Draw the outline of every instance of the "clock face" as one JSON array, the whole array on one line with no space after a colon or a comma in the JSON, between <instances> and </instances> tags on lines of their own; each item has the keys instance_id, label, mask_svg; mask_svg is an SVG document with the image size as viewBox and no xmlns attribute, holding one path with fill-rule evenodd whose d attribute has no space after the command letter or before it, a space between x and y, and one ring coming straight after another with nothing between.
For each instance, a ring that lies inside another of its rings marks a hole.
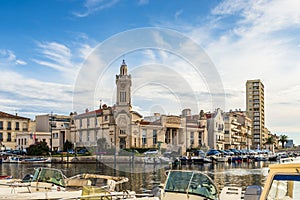
<instances>
[{"instance_id":1,"label":"clock face","mask_svg":"<svg viewBox=\"0 0 300 200\"><path fill-rule=\"evenodd\" d=\"M119 86L123 89L124 89L126 85L127 84L123 83Z\"/></svg>"},{"instance_id":2,"label":"clock face","mask_svg":"<svg viewBox=\"0 0 300 200\"><path fill-rule=\"evenodd\" d=\"M119 117L117 121L117 125L122 128L126 128L128 125L127 117L123 115L119 116Z\"/></svg>"}]
</instances>

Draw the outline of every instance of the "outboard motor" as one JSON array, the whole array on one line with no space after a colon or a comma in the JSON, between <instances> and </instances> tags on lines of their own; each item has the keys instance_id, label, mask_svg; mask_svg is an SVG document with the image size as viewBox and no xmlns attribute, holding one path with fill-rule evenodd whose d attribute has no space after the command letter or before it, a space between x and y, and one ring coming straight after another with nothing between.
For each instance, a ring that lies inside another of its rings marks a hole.
<instances>
[{"instance_id":1,"label":"outboard motor","mask_svg":"<svg viewBox=\"0 0 300 200\"><path fill-rule=\"evenodd\" d=\"M248 186L245 191L244 196L244 200L259 200L262 192L262 187L260 186L254 185L252 186Z\"/></svg>"},{"instance_id":2,"label":"outboard motor","mask_svg":"<svg viewBox=\"0 0 300 200\"><path fill-rule=\"evenodd\" d=\"M24 182L22 183L27 182L31 182L33 178L33 175L29 174L26 174L23 178L21 182Z\"/></svg>"}]
</instances>

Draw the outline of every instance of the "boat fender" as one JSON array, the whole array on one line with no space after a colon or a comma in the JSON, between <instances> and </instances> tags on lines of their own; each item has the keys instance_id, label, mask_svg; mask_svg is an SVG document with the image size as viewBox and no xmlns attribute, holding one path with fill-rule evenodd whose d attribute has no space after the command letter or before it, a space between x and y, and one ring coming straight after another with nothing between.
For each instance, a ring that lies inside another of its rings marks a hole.
<instances>
[{"instance_id":1,"label":"boat fender","mask_svg":"<svg viewBox=\"0 0 300 200\"><path fill-rule=\"evenodd\" d=\"M62 190L61 189L58 185L57 190L58 191Z\"/></svg>"}]
</instances>

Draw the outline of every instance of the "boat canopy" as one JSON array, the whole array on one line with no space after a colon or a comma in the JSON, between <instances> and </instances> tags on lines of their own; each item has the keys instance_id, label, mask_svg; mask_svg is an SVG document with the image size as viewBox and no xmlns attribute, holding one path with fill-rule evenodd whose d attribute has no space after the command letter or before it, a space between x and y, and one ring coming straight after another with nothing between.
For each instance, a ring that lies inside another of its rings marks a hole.
<instances>
[{"instance_id":1,"label":"boat canopy","mask_svg":"<svg viewBox=\"0 0 300 200\"><path fill-rule=\"evenodd\" d=\"M211 178L204 174L200 172L192 171L183 171L171 170L173 171L169 171L168 176L165 187L165 192L174 193L185 193L189 195L195 195L208 198L209 199L217 199L218 195L217 188L211 179Z\"/></svg>"},{"instance_id":2,"label":"boat canopy","mask_svg":"<svg viewBox=\"0 0 300 200\"><path fill-rule=\"evenodd\" d=\"M34 170L36 171L35 172L33 176L32 182L43 182L52 183L58 186L65 187L65 181L66 177L64 175L61 171L53 168L38 168Z\"/></svg>"}]
</instances>

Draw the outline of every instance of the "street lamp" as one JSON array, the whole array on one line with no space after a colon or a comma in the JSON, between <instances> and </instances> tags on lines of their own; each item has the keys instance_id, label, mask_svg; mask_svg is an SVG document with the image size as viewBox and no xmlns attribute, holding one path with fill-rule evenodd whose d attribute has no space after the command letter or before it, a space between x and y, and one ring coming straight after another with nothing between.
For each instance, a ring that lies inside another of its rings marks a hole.
<instances>
[{"instance_id":1,"label":"street lamp","mask_svg":"<svg viewBox=\"0 0 300 200\"><path fill-rule=\"evenodd\" d=\"M53 116L53 112L51 111L50 125L50 135L51 133L50 138L50 151L52 151L52 148L53 143L52 139L53 141L52 130Z\"/></svg>"}]
</instances>

